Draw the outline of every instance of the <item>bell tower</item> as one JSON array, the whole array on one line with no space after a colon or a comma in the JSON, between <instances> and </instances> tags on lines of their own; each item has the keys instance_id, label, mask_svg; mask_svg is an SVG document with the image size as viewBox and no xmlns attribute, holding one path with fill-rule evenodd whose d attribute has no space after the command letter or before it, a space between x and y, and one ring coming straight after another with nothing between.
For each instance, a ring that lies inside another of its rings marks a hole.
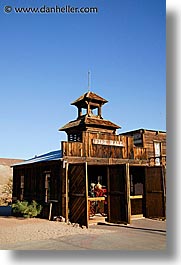
<instances>
[{"instance_id":1,"label":"bell tower","mask_svg":"<svg viewBox=\"0 0 181 265\"><path fill-rule=\"evenodd\" d=\"M78 119L82 117L83 116L92 117L100 119L102 119L102 107L105 103L109 102L108 101L99 96L94 93L89 91L90 92L88 92L70 104L76 106L78 109ZM82 111L85 110L85 112Z\"/></svg>"},{"instance_id":2,"label":"bell tower","mask_svg":"<svg viewBox=\"0 0 181 265\"><path fill-rule=\"evenodd\" d=\"M77 119L72 121L71 121L59 129L59 131L64 131L67 133L68 137L68 141L78 142L82 142L83 140L83 132L99 133L110 134L115 134L116 130L117 129L121 127L115 124L110 121L103 119L102 114L102 106L109 101L96 94L90 91L88 91L77 99L70 104L73 105L77 107Z\"/></svg>"}]
</instances>

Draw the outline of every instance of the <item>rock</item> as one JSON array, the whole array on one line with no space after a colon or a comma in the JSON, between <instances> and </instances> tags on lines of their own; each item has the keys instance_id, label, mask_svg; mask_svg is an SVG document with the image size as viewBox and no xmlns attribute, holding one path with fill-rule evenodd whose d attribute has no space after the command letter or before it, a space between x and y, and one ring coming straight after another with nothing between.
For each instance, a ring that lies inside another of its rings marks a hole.
<instances>
[{"instance_id":1,"label":"rock","mask_svg":"<svg viewBox=\"0 0 181 265\"><path fill-rule=\"evenodd\" d=\"M78 228L79 226L79 224L78 223L74 223L73 226L74 227Z\"/></svg>"},{"instance_id":2,"label":"rock","mask_svg":"<svg viewBox=\"0 0 181 265\"><path fill-rule=\"evenodd\" d=\"M65 222L65 218L62 216L54 216L53 219L53 221L64 222Z\"/></svg>"}]
</instances>

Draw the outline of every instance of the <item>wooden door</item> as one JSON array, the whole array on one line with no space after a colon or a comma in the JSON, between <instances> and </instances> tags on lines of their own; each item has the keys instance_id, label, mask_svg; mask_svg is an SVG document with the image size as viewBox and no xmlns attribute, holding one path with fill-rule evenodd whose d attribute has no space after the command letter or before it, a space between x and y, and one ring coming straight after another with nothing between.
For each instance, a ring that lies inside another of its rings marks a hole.
<instances>
[{"instance_id":1,"label":"wooden door","mask_svg":"<svg viewBox=\"0 0 181 265\"><path fill-rule=\"evenodd\" d=\"M145 216L148 217L165 217L165 212L164 193L164 180L163 171L161 166L155 166L153 167L148 167L144 170L146 170L145 177L145 205L146 209Z\"/></svg>"},{"instance_id":2,"label":"wooden door","mask_svg":"<svg viewBox=\"0 0 181 265\"><path fill-rule=\"evenodd\" d=\"M69 218L72 223L78 223L87 227L88 227L88 183L87 178L88 180L87 173L87 163L83 163L79 164L69 164L68 171L69 194Z\"/></svg>"},{"instance_id":3,"label":"wooden door","mask_svg":"<svg viewBox=\"0 0 181 265\"><path fill-rule=\"evenodd\" d=\"M129 167L128 163L123 165L112 165L108 166L108 171L107 175L108 179L108 220L109 222L120 223L130 223L130 194L129 173Z\"/></svg>"}]
</instances>

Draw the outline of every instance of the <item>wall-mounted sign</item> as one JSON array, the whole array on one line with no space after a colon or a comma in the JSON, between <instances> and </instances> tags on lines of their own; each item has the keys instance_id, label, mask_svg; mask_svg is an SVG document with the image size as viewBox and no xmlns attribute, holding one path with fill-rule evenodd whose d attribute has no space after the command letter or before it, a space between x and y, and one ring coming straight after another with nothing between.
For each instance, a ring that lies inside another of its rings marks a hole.
<instances>
[{"instance_id":1,"label":"wall-mounted sign","mask_svg":"<svg viewBox=\"0 0 181 265\"><path fill-rule=\"evenodd\" d=\"M112 146L116 146L123 147L124 146L122 142L122 141L107 140L99 139L93 139L93 144L104 145Z\"/></svg>"},{"instance_id":2,"label":"wall-mounted sign","mask_svg":"<svg viewBox=\"0 0 181 265\"><path fill-rule=\"evenodd\" d=\"M133 135L134 143L135 144L142 144L142 137L141 133L137 133Z\"/></svg>"}]
</instances>

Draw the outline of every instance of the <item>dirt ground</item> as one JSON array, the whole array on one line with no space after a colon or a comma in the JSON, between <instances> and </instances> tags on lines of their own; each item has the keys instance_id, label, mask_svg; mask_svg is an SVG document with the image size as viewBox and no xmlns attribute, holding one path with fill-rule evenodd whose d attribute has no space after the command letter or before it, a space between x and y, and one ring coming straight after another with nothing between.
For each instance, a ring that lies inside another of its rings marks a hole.
<instances>
[{"instance_id":1,"label":"dirt ground","mask_svg":"<svg viewBox=\"0 0 181 265\"><path fill-rule=\"evenodd\" d=\"M104 249L113 250L166 250L166 221L154 220L147 219L133 220L129 226L109 224L91 225L89 229L80 227L76 224L67 224L63 222L47 221L49 220L35 218L29 219L10 217L0 217L0 249L32 250L80 250L97 249L106 250Z\"/></svg>"},{"instance_id":2,"label":"dirt ground","mask_svg":"<svg viewBox=\"0 0 181 265\"><path fill-rule=\"evenodd\" d=\"M64 236L71 235L84 234L101 233L105 231L102 229L98 231L93 231L90 229L85 228L81 228L78 224L71 224L69 225L63 222L49 221L44 219L34 218L25 218L5 217L0 217L0 246L6 244L20 242L36 240L43 240L51 238L51 239L58 238Z\"/></svg>"}]
</instances>

